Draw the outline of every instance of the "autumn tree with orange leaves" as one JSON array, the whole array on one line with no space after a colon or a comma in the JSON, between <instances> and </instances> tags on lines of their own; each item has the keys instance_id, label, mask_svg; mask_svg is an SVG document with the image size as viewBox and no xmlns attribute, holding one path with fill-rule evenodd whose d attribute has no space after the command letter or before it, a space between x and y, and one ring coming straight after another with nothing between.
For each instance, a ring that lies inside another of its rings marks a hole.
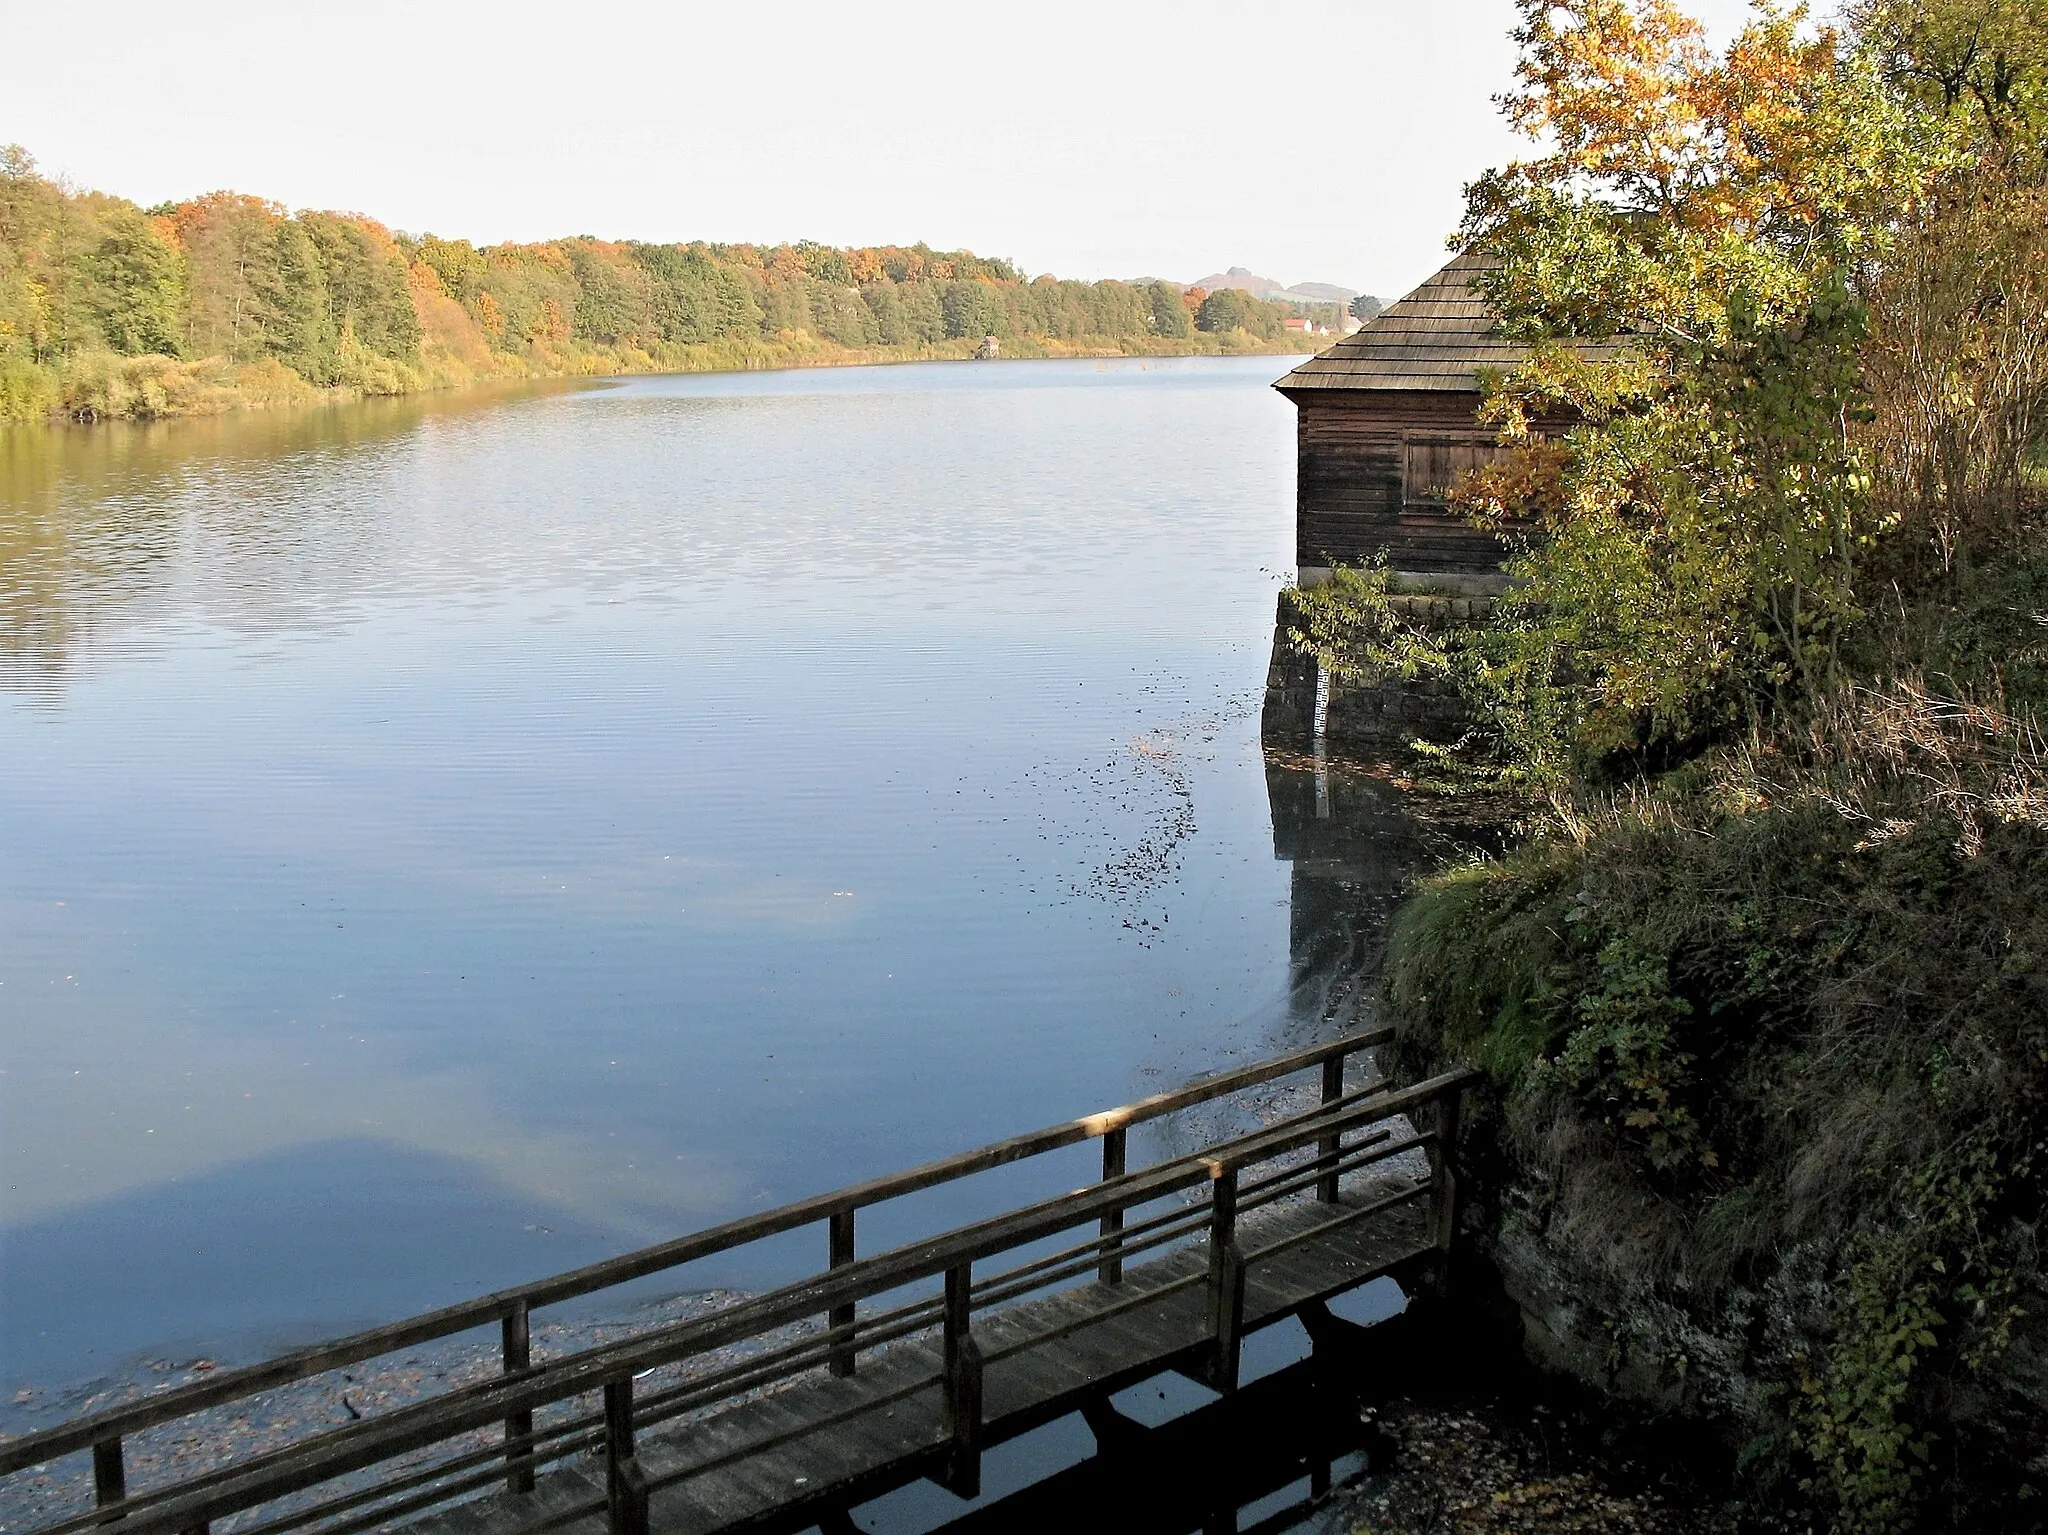
<instances>
[{"instance_id":1,"label":"autumn tree with orange leaves","mask_svg":"<svg viewBox=\"0 0 2048 1535\"><path fill-rule=\"evenodd\" d=\"M1708 49L1699 26L1667 0L1519 0L1517 87L1500 105L1538 152L1473 182L1461 238L1498 262L1479 278L1507 333L1532 345L1530 361L1494 384L1486 412L1519 451L1462 488L1465 509L1500 526L1518 582L1496 627L1434 663L1460 681L1492 728L1484 737L1509 775L1558 788L1599 760L1670 761L1829 686L1844 634L1860 613L1859 570L1875 535L1861 433L1868 290L1896 241L1956 162L1955 134L1892 85L1868 48L1793 11L1764 8L1723 53ZM1357 614L1326 616L1318 647L1334 656ZM1579 423L1558 443L1540 441L1529 423L1562 415ZM1325 601L1375 606L1356 578ZM1428 664L1432 643L1402 642L1403 665ZM1578 341L1618 342L1589 355Z\"/></svg>"},{"instance_id":2,"label":"autumn tree with orange leaves","mask_svg":"<svg viewBox=\"0 0 2048 1535\"><path fill-rule=\"evenodd\" d=\"M383 395L495 376L744 367L860 356L959 356L993 332L1025 353L1294 350L1298 337L1197 329L1176 288L1155 284L1027 279L1009 260L920 244L843 248L807 240L772 246L569 239L479 248L462 239L399 236L361 215L287 209L263 199L223 191L146 211L117 197L79 191L41 176L25 149L0 145L0 422L40 420L57 410L85 419L172 414L308 398L317 387Z\"/></svg>"},{"instance_id":3,"label":"autumn tree with orange leaves","mask_svg":"<svg viewBox=\"0 0 2048 1535\"><path fill-rule=\"evenodd\" d=\"M1477 510L1538 512L1542 536L1519 549L1509 644L1486 677L1508 710L1541 713L1551 734L1522 736L1549 772L1586 753L1676 754L1825 692L1838 672L1842 639L1862 611L1861 569L1882 529L1869 490L1862 374L1870 288L1897 242L1957 163L1954 133L1891 86L1868 49L1794 10L1764 10L1718 55L1669 0L1525 0L1517 87L1502 106L1541 153L1483 176L1469 189L1464 238L1499 258L1483 284L1511 333L1534 344L1532 360L1503 383L1489 406L1509 440L1527 442L1531 418L1563 408L1580 422L1557 451L1531 453L1467 494ZM1586 357L1571 339L1620 340L1622 356ZM1549 484L1515 486L1515 469L1545 471Z\"/></svg>"},{"instance_id":4,"label":"autumn tree with orange leaves","mask_svg":"<svg viewBox=\"0 0 2048 1535\"><path fill-rule=\"evenodd\" d=\"M1841 646L1879 590L1954 573L2017 540L2048 412L2048 174L2042 7L2034 0L1875 0L1852 13L1849 33L1767 5L1723 52L1668 0L1522 0L1517 85L1501 106L1539 152L1474 182L1461 237L1499 260L1480 281L1512 333L1535 351L1489 400L1490 416L1522 451L1464 488L1466 508L1503 525L1534 513L1541 536L1515 548L1520 585L1492 657L1465 657L1471 684L1515 737L1508 750L1540 779L1607 753L1664 760L1822 697L1841 677ZM1561 410L1580 423L1558 445L1532 440L1529 421ZM1572 341L1620 341L1594 359Z\"/></svg>"}]
</instances>

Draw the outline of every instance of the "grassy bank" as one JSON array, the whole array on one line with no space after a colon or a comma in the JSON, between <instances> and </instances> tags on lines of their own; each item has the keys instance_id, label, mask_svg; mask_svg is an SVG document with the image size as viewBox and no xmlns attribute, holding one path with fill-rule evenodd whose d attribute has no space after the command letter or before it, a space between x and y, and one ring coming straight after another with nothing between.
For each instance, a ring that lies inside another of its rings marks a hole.
<instances>
[{"instance_id":1,"label":"grassy bank","mask_svg":"<svg viewBox=\"0 0 2048 1535\"><path fill-rule=\"evenodd\" d=\"M655 349L589 348L547 363L520 358L494 358L488 367L391 364L345 372L338 381L319 387L276 359L236 363L223 356L192 361L161 355L126 356L98 351L79 353L54 366L20 365L0 370L0 422L143 420L217 414L229 411L402 395L498 380L678 373L710 373L972 359L982 343L967 339L893 346L849 347L801 334L783 340L721 342ZM1011 359L1264 355L1307 350L1305 344L1283 345L1238 334L1215 338L1012 338L999 355Z\"/></svg>"},{"instance_id":2,"label":"grassy bank","mask_svg":"<svg viewBox=\"0 0 2048 1535\"><path fill-rule=\"evenodd\" d=\"M2044 1334L2039 1236L2048 1081L2048 745L2027 718L1900 688L1862 694L1817 728L1806 749L1732 750L1552 824L1508 856L1437 875L1401 914L1386 1002L1417 1065L1455 1056L1490 1072L1492 1113L1481 1134L1502 1247L1537 1246L1587 1311L1577 1371L1668 1409L1718 1420L1739 1452L1759 1512L1820 1504L1853 1528L1902 1528L1932 1504L1959 1526L2011 1517L2027 1498L2016 1470L2041 1451L2040 1381L2026 1364Z\"/></svg>"}]
</instances>

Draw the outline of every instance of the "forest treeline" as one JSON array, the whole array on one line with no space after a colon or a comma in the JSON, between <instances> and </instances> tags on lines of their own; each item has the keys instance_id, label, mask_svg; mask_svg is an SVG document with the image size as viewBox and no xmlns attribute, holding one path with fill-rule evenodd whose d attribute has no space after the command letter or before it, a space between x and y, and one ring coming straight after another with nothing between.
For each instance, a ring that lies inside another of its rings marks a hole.
<instances>
[{"instance_id":1,"label":"forest treeline","mask_svg":"<svg viewBox=\"0 0 2048 1535\"><path fill-rule=\"evenodd\" d=\"M1285 351L1310 343L1283 323L1294 310L1227 289L1208 295L1166 283L1029 279L1009 261L916 246L842 249L818 244L656 244L583 238L477 247L466 241L404 235L358 214L287 210L276 203L227 191L149 208L104 193L73 190L41 174L24 149L0 148L0 420L34 421L57 413L83 419L182 414L311 398L319 391L395 394L492 378L731 368L969 355L990 334L1010 356ZM1334 303L1306 311L1327 327L1340 320Z\"/></svg>"}]
</instances>

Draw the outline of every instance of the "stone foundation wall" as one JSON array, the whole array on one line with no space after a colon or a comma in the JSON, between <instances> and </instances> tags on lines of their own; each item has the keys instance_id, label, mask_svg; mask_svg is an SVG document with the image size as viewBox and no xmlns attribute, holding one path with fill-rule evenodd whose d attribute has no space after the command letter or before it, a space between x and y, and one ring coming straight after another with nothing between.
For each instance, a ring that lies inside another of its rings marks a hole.
<instances>
[{"instance_id":1,"label":"stone foundation wall","mask_svg":"<svg viewBox=\"0 0 2048 1535\"><path fill-rule=\"evenodd\" d=\"M1441 744L1457 740L1468 720L1462 699L1448 682L1429 678L1408 679L1392 674L1364 681L1330 679L1322 714L1322 736L1329 742L1377 747L1398 746L1415 739ZM1262 716L1262 736L1276 742L1310 742L1316 737L1320 667L1313 658L1296 653L1288 639L1289 629L1301 626L1290 595L1284 591L1278 598L1274 639ZM1409 622L1436 628L1485 622L1495 606L1492 598L1416 593L1391 596L1390 605Z\"/></svg>"}]
</instances>

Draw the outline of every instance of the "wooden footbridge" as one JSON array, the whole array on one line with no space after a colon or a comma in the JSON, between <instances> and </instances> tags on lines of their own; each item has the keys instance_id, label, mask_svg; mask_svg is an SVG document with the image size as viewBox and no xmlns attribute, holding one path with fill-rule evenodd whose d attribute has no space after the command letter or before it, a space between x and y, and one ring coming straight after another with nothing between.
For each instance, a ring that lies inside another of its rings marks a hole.
<instances>
[{"instance_id":1,"label":"wooden footbridge","mask_svg":"<svg viewBox=\"0 0 2048 1535\"><path fill-rule=\"evenodd\" d=\"M1079 1410L1103 1442L1130 1426L1109 1408L1109 1395L1170 1368L1232 1392L1244 1336L1292 1316L1324 1321L1323 1301L1384 1274L1412 1284L1436 1272L1457 1223L1452 1157L1465 1071L1396 1089L1374 1076L1367 1052L1388 1037L1375 1030L1288 1054L1144 1100L807 1200L538 1282L210 1377L0 1445L0 1480L45 1470L57 1457L91 1455L92 1505L41 1526L38 1535L77 1535L120 1520L120 1535L340 1535L405 1527L414 1535L696 1535L728 1531L853 1530L848 1508L922 1477L973 1497L984 1448ZM154 1485L130 1486L123 1445L196 1430L191 1420L280 1386L490 1325L499 1328L503 1372L238 1458L226 1443ZM534 1312L814 1224L825 1227L827 1266L801 1281L612 1342L538 1361L529 1343ZM855 1252L855 1216L864 1208L1093 1139L1102 1144L1101 1181L865 1258ZM1126 1164L1131 1127L1300 1074L1308 1108L1135 1170Z\"/></svg>"}]
</instances>

